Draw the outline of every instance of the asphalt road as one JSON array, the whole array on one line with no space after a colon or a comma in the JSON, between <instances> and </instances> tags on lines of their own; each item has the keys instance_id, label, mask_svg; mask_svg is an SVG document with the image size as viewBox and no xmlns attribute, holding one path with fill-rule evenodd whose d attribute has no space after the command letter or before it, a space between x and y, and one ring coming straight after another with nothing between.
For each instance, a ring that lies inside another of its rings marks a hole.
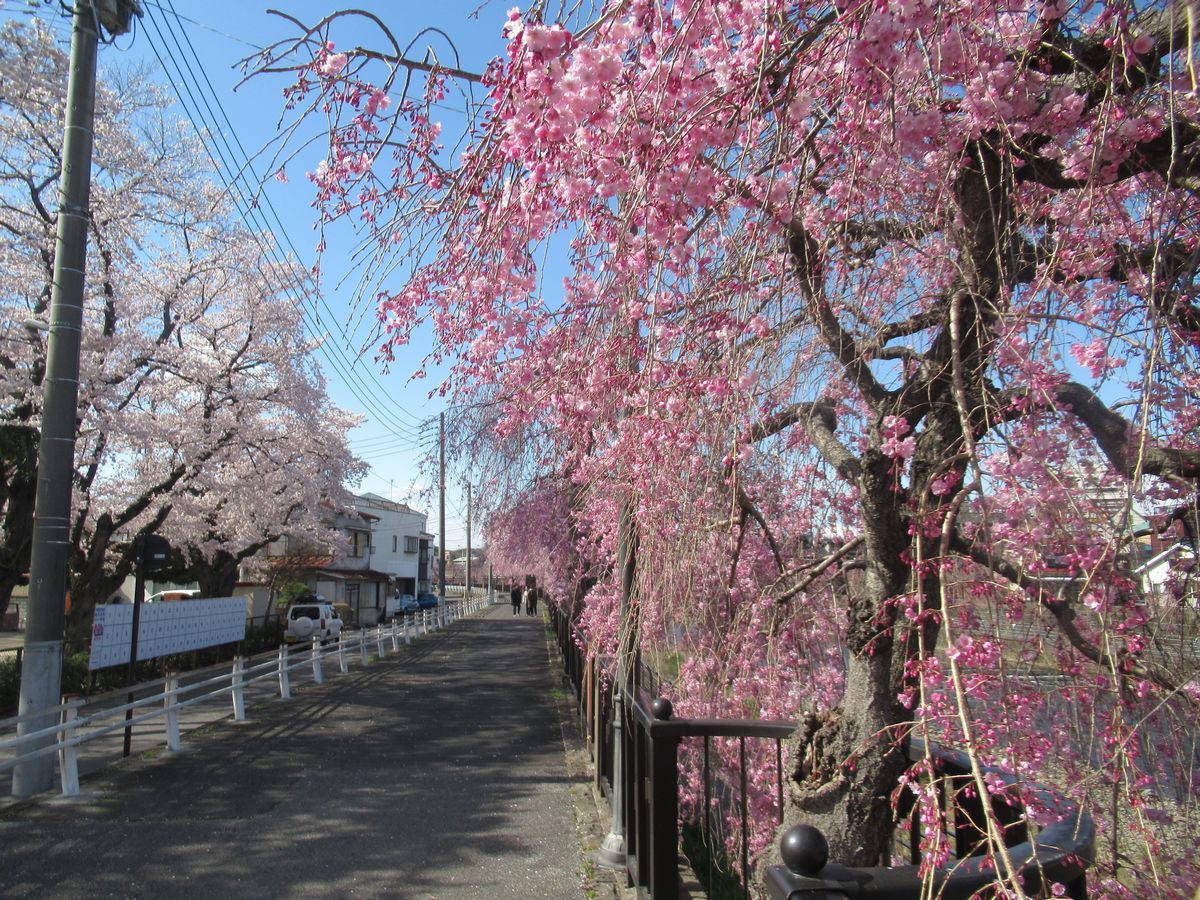
<instances>
[{"instance_id":1,"label":"asphalt road","mask_svg":"<svg viewBox=\"0 0 1200 900\"><path fill-rule=\"evenodd\" d=\"M541 619L511 616L507 606L495 606L413 643L399 654L347 674L327 674L325 684L295 687L292 701L265 700L248 710L249 723L220 722L200 734L185 735L182 755L153 751L85 777L81 799L40 799L0 809L0 894L7 897L158 897L189 898L378 896L446 900L462 898L581 898L582 856L574 820L570 786L586 776L568 773Z\"/></svg>"}]
</instances>

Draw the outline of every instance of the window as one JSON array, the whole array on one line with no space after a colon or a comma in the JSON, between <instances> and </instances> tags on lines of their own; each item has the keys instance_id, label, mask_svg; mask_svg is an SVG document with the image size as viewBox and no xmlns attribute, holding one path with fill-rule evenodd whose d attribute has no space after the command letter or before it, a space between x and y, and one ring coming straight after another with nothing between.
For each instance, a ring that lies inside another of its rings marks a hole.
<instances>
[{"instance_id":1,"label":"window","mask_svg":"<svg viewBox=\"0 0 1200 900\"><path fill-rule=\"evenodd\" d=\"M352 541L352 557L359 558L366 556L369 551L370 541L370 536L369 532L355 531L351 533Z\"/></svg>"},{"instance_id":2,"label":"window","mask_svg":"<svg viewBox=\"0 0 1200 900\"><path fill-rule=\"evenodd\" d=\"M392 539L392 551L393 553L397 552L398 548L398 536L393 534Z\"/></svg>"},{"instance_id":3,"label":"window","mask_svg":"<svg viewBox=\"0 0 1200 900\"><path fill-rule=\"evenodd\" d=\"M419 542L417 537L411 536L405 536L405 553L410 554L414 554L418 552L418 546Z\"/></svg>"}]
</instances>

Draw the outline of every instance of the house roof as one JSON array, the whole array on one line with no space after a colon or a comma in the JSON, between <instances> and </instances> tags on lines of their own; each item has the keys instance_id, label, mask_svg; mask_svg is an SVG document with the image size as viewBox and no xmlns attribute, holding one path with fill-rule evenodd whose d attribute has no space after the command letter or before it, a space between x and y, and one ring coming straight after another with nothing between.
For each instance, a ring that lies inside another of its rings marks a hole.
<instances>
[{"instance_id":1,"label":"house roof","mask_svg":"<svg viewBox=\"0 0 1200 900\"><path fill-rule=\"evenodd\" d=\"M420 515L424 515L405 503L388 499L372 492L353 496L353 502L360 503L397 512L405 512Z\"/></svg>"},{"instance_id":2,"label":"house roof","mask_svg":"<svg viewBox=\"0 0 1200 900\"><path fill-rule=\"evenodd\" d=\"M389 580L392 576L387 573L371 569L349 568L344 568L326 565L318 567L321 571L334 575L341 576L357 576L365 579L382 580Z\"/></svg>"}]
</instances>

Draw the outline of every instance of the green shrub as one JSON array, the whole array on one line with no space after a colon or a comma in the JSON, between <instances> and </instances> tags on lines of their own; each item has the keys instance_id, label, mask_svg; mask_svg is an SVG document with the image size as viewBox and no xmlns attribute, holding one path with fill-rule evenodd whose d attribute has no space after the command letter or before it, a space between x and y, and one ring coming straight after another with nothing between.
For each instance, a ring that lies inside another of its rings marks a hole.
<instances>
[{"instance_id":1,"label":"green shrub","mask_svg":"<svg viewBox=\"0 0 1200 900\"><path fill-rule=\"evenodd\" d=\"M6 654L0 661L0 716L4 717L16 715L19 703L20 673L16 654Z\"/></svg>"}]
</instances>

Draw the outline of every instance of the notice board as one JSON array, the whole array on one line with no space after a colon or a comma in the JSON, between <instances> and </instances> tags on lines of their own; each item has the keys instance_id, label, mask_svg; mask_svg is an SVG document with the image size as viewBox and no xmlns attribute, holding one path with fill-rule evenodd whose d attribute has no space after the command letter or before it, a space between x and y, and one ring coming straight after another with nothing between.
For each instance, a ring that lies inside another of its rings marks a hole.
<instances>
[{"instance_id":1,"label":"notice board","mask_svg":"<svg viewBox=\"0 0 1200 900\"><path fill-rule=\"evenodd\" d=\"M245 636L246 618L246 597L235 597L140 604L137 657L139 661L242 640ZM98 605L94 612L89 670L129 663L134 608L132 604L115 605Z\"/></svg>"}]
</instances>

